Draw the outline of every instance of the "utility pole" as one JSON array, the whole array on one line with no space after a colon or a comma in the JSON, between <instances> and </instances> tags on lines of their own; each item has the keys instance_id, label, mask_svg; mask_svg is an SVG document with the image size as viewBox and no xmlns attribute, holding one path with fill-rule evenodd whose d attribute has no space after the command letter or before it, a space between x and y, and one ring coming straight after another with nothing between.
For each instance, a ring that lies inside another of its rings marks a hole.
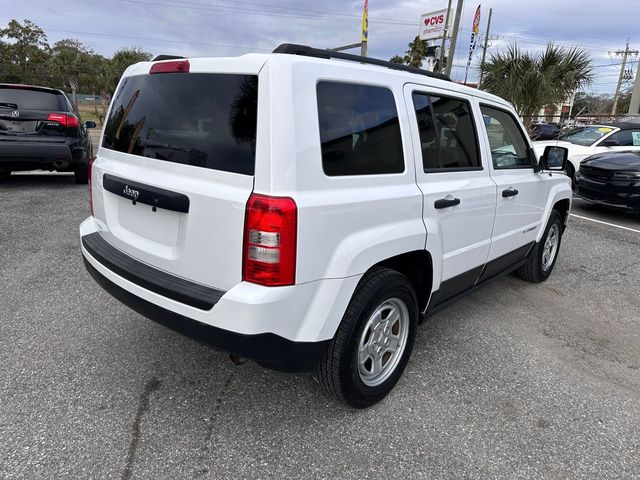
<instances>
[{"instance_id":1,"label":"utility pole","mask_svg":"<svg viewBox=\"0 0 640 480\"><path fill-rule=\"evenodd\" d=\"M438 70L441 71L443 70L444 55L445 49L446 40L448 32L448 26L450 21L450 17L452 0L448 0L447 15L446 17L447 19L443 33L443 36L441 44L440 55L438 64L439 66Z\"/></svg>"},{"instance_id":2,"label":"utility pole","mask_svg":"<svg viewBox=\"0 0 640 480\"><path fill-rule=\"evenodd\" d=\"M621 87L626 71L626 64L629 54L638 55L640 51L636 50L629 50L629 40L628 38L624 52L619 50L613 53L617 56L622 55L623 58L622 62L621 69L615 93L611 113L612 117L616 114L617 106Z\"/></svg>"},{"instance_id":3,"label":"utility pole","mask_svg":"<svg viewBox=\"0 0 640 480\"><path fill-rule=\"evenodd\" d=\"M489 11L487 27L485 35L481 64L480 77L479 76L478 89L479 89L481 85L483 77L483 68L485 63L486 53L488 46L489 37L490 29L492 14L492 8L490 8Z\"/></svg>"},{"instance_id":4,"label":"utility pole","mask_svg":"<svg viewBox=\"0 0 640 480\"><path fill-rule=\"evenodd\" d=\"M632 92L628 114L632 116L640 116L640 62L638 62L633 90Z\"/></svg>"},{"instance_id":5,"label":"utility pole","mask_svg":"<svg viewBox=\"0 0 640 480\"><path fill-rule=\"evenodd\" d=\"M463 5L463 0L458 0L457 3L456 12L449 52L449 61L447 62L446 73L447 76L450 76L452 67L454 61L455 55L455 50L456 46L459 27Z\"/></svg>"}]
</instances>

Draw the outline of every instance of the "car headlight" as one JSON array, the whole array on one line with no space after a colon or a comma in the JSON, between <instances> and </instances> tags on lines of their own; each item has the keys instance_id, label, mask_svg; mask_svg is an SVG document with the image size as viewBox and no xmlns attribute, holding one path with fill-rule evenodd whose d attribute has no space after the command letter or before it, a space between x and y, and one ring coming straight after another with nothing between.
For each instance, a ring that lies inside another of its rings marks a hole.
<instances>
[{"instance_id":1,"label":"car headlight","mask_svg":"<svg viewBox=\"0 0 640 480\"><path fill-rule=\"evenodd\" d=\"M633 180L640 179L640 171L616 171L618 172L614 172L613 177L614 179L627 180Z\"/></svg>"}]
</instances>

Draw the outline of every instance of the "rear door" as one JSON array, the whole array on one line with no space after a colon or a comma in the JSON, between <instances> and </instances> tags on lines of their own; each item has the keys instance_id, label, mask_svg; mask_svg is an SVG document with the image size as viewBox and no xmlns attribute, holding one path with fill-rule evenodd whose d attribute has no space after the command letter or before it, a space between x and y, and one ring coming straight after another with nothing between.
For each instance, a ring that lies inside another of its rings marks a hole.
<instances>
[{"instance_id":1,"label":"rear door","mask_svg":"<svg viewBox=\"0 0 640 480\"><path fill-rule=\"evenodd\" d=\"M212 287L227 290L241 281L243 232L246 201L252 192L256 144L258 81L256 73L208 73L202 64L192 60L191 68L151 74L146 72L124 78L112 102L98 158L92 168L94 214L104 239L127 254L166 272Z\"/></svg>"},{"instance_id":2,"label":"rear door","mask_svg":"<svg viewBox=\"0 0 640 480\"><path fill-rule=\"evenodd\" d=\"M418 133L413 140L417 159L417 182L423 193L423 215L427 230L427 250L432 254L434 261L434 285L437 289L430 305L440 303L474 285L478 279L485 264L489 250L496 205L496 185L490 178L487 165L483 164L478 142L478 120L469 97L409 84L405 88L405 99L409 108L414 114L410 116L412 131Z\"/></svg>"},{"instance_id":3,"label":"rear door","mask_svg":"<svg viewBox=\"0 0 640 480\"><path fill-rule=\"evenodd\" d=\"M520 124L513 114L503 107L480 103L480 109L483 116L483 142L487 157L491 159L491 176L497 186L497 207L488 262L482 279L490 277L524 258L543 226L542 222L549 184L542 174L534 172L534 158L529 152L529 144Z\"/></svg>"},{"instance_id":4,"label":"rear door","mask_svg":"<svg viewBox=\"0 0 640 480\"><path fill-rule=\"evenodd\" d=\"M64 143L70 131L66 127L68 114L72 113L70 104L63 94L55 90L32 87L12 85L0 85L0 141L6 141Z\"/></svg>"}]
</instances>

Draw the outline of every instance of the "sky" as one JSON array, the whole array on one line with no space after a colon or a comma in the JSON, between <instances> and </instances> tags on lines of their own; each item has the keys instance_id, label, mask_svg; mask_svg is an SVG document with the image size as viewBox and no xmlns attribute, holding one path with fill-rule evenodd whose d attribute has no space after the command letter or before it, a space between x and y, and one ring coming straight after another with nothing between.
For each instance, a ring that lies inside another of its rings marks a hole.
<instances>
[{"instance_id":1,"label":"sky","mask_svg":"<svg viewBox=\"0 0 640 480\"><path fill-rule=\"evenodd\" d=\"M100 0L87 1L59 0L51 2L28 0L0 0L0 27L12 19L30 19L45 30L50 44L63 38L76 38L98 53L109 56L122 47L139 47L155 55L161 53L188 56L234 56L252 52L268 52L281 43L299 43L321 48L335 47L359 42L363 0L317 0L313 2L286 0ZM481 36L469 72L469 81L476 81L489 9L493 8L488 56L514 42L521 48L532 51L542 50L548 42L569 46L579 46L588 50L593 60L595 80L585 90L592 93L614 94L621 61L613 52L624 49L628 37L631 48L640 49L640 0L535 0L482 0L480 26ZM369 56L384 59L403 53L418 31L421 14L448 7L446 0L369 0ZM464 77L473 17L479 1L465 0L452 77L459 80ZM638 64L636 56L630 66L635 71Z\"/></svg>"}]
</instances>

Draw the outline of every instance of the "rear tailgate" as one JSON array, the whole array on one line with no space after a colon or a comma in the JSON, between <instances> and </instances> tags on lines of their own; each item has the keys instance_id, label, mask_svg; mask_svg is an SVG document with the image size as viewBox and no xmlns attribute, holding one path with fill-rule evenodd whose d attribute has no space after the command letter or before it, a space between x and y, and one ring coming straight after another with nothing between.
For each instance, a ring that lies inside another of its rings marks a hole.
<instances>
[{"instance_id":1,"label":"rear tailgate","mask_svg":"<svg viewBox=\"0 0 640 480\"><path fill-rule=\"evenodd\" d=\"M188 67L180 72L150 74L146 72L124 78L113 100L98 157L93 165L92 197L95 217L103 239L128 255L167 273L218 289L227 290L242 280L242 253L245 207L252 190L255 161L257 111L257 73L203 73Z\"/></svg>"}]
</instances>

